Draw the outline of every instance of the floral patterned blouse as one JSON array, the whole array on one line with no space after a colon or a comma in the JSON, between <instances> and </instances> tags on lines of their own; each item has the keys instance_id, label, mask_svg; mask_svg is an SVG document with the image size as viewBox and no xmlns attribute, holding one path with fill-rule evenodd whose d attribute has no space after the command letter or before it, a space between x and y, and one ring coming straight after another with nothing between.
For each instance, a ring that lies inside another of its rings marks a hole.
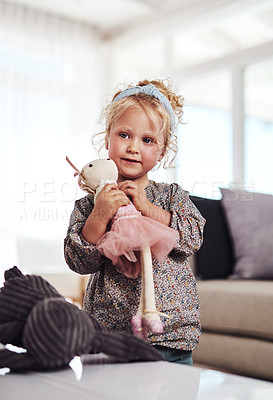
<instances>
[{"instance_id":1,"label":"floral patterned blouse","mask_svg":"<svg viewBox=\"0 0 273 400\"><path fill-rule=\"evenodd\" d=\"M184 350L192 350L196 348L201 334L200 315L200 305L195 278L188 262L188 257L194 253L200 248L203 238L204 219L189 198L189 194L176 183L168 184L151 181L145 189L148 199L154 204L171 213L171 222L170 226L179 232L179 240L176 246L170 253L165 261L160 263L153 257L155 294L157 310L167 315L169 317L161 316L164 327L163 333L159 334L150 333L148 339L149 343ZM141 278L127 278L122 274L118 272L112 262L99 252L96 247L85 240L80 233L94 205L92 195L88 195L76 201L70 220L68 231L64 243L64 253L67 264L74 271L80 274L91 274L86 290L83 307L104 324L108 331L119 331L131 333L131 318L136 312L139 304L141 285Z\"/></svg>"}]
</instances>

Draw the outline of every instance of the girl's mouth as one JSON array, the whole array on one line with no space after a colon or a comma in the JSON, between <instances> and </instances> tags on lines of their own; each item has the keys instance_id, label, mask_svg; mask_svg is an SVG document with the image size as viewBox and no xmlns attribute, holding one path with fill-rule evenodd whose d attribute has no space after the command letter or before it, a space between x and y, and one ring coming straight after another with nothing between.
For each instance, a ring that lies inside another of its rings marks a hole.
<instances>
[{"instance_id":1,"label":"girl's mouth","mask_svg":"<svg viewBox=\"0 0 273 400\"><path fill-rule=\"evenodd\" d=\"M140 163L141 162L134 159L124 158L122 158L123 161L129 164L131 164L131 165Z\"/></svg>"}]
</instances>

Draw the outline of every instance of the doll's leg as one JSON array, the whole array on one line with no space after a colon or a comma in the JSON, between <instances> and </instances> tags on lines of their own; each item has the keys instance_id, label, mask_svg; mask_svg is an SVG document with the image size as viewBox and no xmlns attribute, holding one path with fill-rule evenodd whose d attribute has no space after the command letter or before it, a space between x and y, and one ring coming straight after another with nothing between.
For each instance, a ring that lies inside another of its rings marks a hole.
<instances>
[{"instance_id":1,"label":"doll's leg","mask_svg":"<svg viewBox=\"0 0 273 400\"><path fill-rule=\"evenodd\" d=\"M144 299L143 280L143 273L142 276L142 284L141 295L138 309L136 315L133 316L131 321L132 325L132 328L134 335L141 339L147 340L147 336L148 332L147 333L147 328L143 326L143 319Z\"/></svg>"},{"instance_id":2,"label":"doll's leg","mask_svg":"<svg viewBox=\"0 0 273 400\"><path fill-rule=\"evenodd\" d=\"M143 325L150 331L154 333L161 333L163 330L163 325L160 319L159 314L156 308L155 300L155 296L153 276L153 271L152 258L151 254L150 247L144 247L141 253L142 275L142 281L143 301Z\"/></svg>"}]
</instances>

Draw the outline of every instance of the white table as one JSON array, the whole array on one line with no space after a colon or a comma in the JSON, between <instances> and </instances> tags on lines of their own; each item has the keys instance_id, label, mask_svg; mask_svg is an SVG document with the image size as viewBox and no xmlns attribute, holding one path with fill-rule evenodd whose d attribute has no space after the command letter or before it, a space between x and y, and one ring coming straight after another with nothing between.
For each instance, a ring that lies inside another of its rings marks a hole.
<instances>
[{"instance_id":1,"label":"white table","mask_svg":"<svg viewBox=\"0 0 273 400\"><path fill-rule=\"evenodd\" d=\"M159 399L170 400L174 399L201 400L273 400L273 383L252 379L195 367L191 367L164 362L126 363L109 363L109 359L102 355L84 356L83 374L80 380L76 379L74 372L70 369L65 369L52 372L37 372L14 373L0 376L0 400L20 400L24 399L31 400L70 400L85 399L92 400L96 399L107 400L152 400Z\"/></svg>"}]
</instances>

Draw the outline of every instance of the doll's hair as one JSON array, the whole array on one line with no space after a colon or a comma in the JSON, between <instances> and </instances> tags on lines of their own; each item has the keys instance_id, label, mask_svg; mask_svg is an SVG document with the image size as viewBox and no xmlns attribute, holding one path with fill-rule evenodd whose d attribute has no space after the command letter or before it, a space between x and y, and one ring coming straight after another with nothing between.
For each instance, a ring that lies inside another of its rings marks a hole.
<instances>
[{"instance_id":1,"label":"doll's hair","mask_svg":"<svg viewBox=\"0 0 273 400\"><path fill-rule=\"evenodd\" d=\"M157 143L162 149L164 156L162 161L163 167L171 166L177 152L177 139L176 130L178 123L182 123L183 111L183 97L175 94L171 89L171 85L170 80L148 80L146 79L137 83L137 87L143 87L151 84L152 85L165 96L177 118L178 122L173 130L171 123L171 119L170 115L160 100L152 95L143 93L142 92L127 96L116 102L115 98L121 94L122 90L117 91L114 95L112 100L102 112L102 116L106 129L104 131L93 136L93 144L96 146L94 139L100 134L104 134L104 138L98 141L99 146L99 150L101 150L107 142L112 124L121 117L124 112L130 108L137 108L143 110L151 121L156 125L159 117L162 123L159 134L162 133L164 138L164 143ZM129 85L128 88L133 88L133 85ZM169 157L172 152L172 158Z\"/></svg>"}]
</instances>

